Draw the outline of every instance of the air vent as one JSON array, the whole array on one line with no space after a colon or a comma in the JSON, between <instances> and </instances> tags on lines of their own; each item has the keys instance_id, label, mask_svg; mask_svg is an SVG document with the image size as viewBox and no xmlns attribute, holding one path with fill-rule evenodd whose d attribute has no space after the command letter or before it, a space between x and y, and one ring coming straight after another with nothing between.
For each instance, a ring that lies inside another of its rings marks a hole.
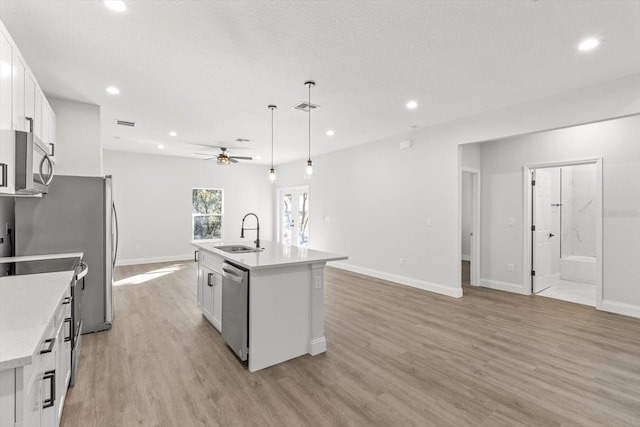
<instances>
[{"instance_id":1,"label":"air vent","mask_svg":"<svg viewBox=\"0 0 640 427\"><path fill-rule=\"evenodd\" d=\"M309 110L317 109L320 105L312 104L303 101L296 105L291 108L301 111L307 112L311 111Z\"/></svg>"},{"instance_id":2,"label":"air vent","mask_svg":"<svg viewBox=\"0 0 640 427\"><path fill-rule=\"evenodd\" d=\"M116 125L132 127L135 127L135 122L126 121L122 120L116 120L115 123Z\"/></svg>"},{"instance_id":3,"label":"air vent","mask_svg":"<svg viewBox=\"0 0 640 427\"><path fill-rule=\"evenodd\" d=\"M251 141L248 139L241 138L237 138L235 141L239 143L247 143Z\"/></svg>"}]
</instances>

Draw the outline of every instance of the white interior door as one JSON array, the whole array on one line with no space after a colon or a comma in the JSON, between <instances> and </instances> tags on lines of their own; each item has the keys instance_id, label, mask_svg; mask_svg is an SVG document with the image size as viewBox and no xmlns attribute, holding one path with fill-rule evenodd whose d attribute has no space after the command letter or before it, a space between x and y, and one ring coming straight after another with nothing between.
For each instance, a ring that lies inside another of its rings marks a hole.
<instances>
[{"instance_id":1,"label":"white interior door","mask_svg":"<svg viewBox=\"0 0 640 427\"><path fill-rule=\"evenodd\" d=\"M303 247L309 247L309 240L310 236L309 229L310 208L308 187L298 187L300 188L284 189L279 191L279 236L280 242L287 245L291 245Z\"/></svg>"},{"instance_id":2,"label":"white interior door","mask_svg":"<svg viewBox=\"0 0 640 427\"><path fill-rule=\"evenodd\" d=\"M532 220L533 225L532 236L532 248L533 252L532 267L532 292L537 293L549 287L551 283L552 274L551 271L551 246L550 242L551 226L551 174L543 170L534 170L532 173L532 183L534 183L532 190Z\"/></svg>"}]
</instances>

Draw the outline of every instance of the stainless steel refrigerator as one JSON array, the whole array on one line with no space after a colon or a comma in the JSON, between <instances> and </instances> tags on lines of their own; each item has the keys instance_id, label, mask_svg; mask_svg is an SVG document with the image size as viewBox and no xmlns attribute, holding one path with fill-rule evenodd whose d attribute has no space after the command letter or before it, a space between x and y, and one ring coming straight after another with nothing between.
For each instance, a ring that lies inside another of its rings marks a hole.
<instances>
[{"instance_id":1,"label":"stainless steel refrigerator","mask_svg":"<svg viewBox=\"0 0 640 427\"><path fill-rule=\"evenodd\" d=\"M112 176L99 177L58 176L53 179L47 194L40 198L22 197L16 198L15 213L15 255L32 255L73 252L84 252L84 261L89 265L82 297L82 311L83 333L94 332L111 328L113 317L113 271L117 254L117 217L112 195Z\"/></svg>"}]
</instances>

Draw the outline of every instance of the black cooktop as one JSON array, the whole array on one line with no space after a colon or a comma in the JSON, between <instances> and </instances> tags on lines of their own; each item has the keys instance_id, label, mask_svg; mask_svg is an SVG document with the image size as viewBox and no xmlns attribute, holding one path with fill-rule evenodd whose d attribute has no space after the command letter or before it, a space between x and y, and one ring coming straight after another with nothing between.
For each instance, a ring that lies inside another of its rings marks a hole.
<instances>
[{"instance_id":1,"label":"black cooktop","mask_svg":"<svg viewBox=\"0 0 640 427\"><path fill-rule=\"evenodd\" d=\"M0 262L0 276L14 276L23 275L44 273L66 271L74 271L80 262L80 257L70 257L68 258L59 258L38 260L10 262Z\"/></svg>"}]
</instances>

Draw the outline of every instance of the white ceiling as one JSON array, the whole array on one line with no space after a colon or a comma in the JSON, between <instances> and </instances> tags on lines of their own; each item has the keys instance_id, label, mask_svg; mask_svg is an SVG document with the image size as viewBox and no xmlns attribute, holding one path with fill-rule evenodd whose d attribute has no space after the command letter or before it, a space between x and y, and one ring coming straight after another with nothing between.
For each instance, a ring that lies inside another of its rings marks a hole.
<instances>
[{"instance_id":1,"label":"white ceiling","mask_svg":"<svg viewBox=\"0 0 640 427\"><path fill-rule=\"evenodd\" d=\"M290 108L307 97L306 79L317 81L310 100L321 107L312 114L312 156L406 132L410 126L427 126L598 83L640 72L640 1L434 1L372 0L302 1L298 0L200 1L129 1L126 13L111 12L99 0L61 1L0 0L0 18L9 30L47 95L102 105L102 142L107 149L191 156L204 150L198 144L237 146L236 138L250 138L243 151L230 148L231 154L261 156L260 164L270 162L270 112L266 105L273 103L279 107L275 113L275 164L307 157L308 115ZM601 47L589 53L579 53L575 46L588 35L602 38ZM114 126L114 118L138 123L135 129ZM113 97L103 90L111 84L120 88L121 94ZM420 106L412 112L404 107L409 99L417 100ZM326 137L326 129L334 129L336 136ZM167 135L172 130L178 133L177 138Z\"/></svg>"}]
</instances>

